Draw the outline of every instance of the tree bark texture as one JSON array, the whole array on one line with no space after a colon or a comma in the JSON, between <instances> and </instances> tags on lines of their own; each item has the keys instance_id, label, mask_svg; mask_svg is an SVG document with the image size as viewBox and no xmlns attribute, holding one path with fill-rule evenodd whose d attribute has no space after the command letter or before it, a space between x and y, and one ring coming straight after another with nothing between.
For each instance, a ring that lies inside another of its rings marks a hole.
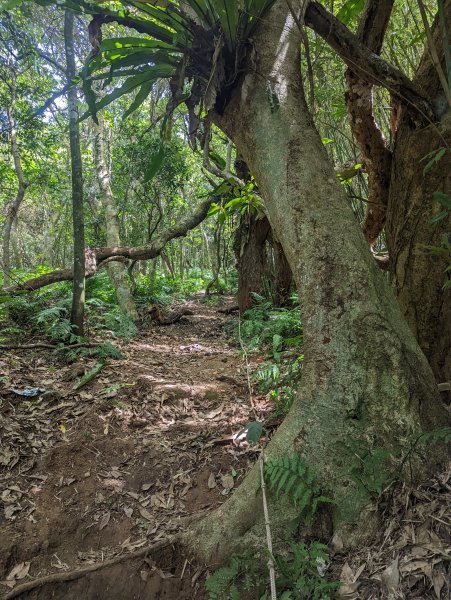
<instances>
[{"instance_id":1,"label":"tree bark texture","mask_svg":"<svg viewBox=\"0 0 451 600\"><path fill-rule=\"evenodd\" d=\"M441 192L451 197L451 111L446 109L446 100L427 48L415 79L416 85L427 88L433 105L442 107L442 118L436 123L419 126L409 107L401 106L394 146L386 230L392 277L397 297L403 313L430 363L438 382L451 381L451 290L442 288L451 275L445 271L451 263L451 255L443 246L444 239L449 241L451 218L449 212L446 218L432 225L429 220L444 208L434 199L434 192ZM440 148L448 148L442 158L426 172L423 171L428 161ZM432 28L434 40L438 53L442 56L440 27L437 21ZM447 1L444 8L448 30L451 31L451 2ZM443 252L433 251L442 245Z\"/></svg>"},{"instance_id":2,"label":"tree bark texture","mask_svg":"<svg viewBox=\"0 0 451 600\"><path fill-rule=\"evenodd\" d=\"M290 295L293 283L293 274L289 263L285 255L282 244L275 239L273 234L270 236L274 262L274 304L279 307L288 306L290 303Z\"/></svg>"},{"instance_id":3,"label":"tree bark texture","mask_svg":"<svg viewBox=\"0 0 451 600\"><path fill-rule=\"evenodd\" d=\"M262 296L270 296L276 306L284 306L288 304L290 290L293 279L291 270L284 254L282 246L275 238L272 232L270 224L266 216L251 211L242 215L235 235L234 250L236 258L238 274L238 305L241 313L253 306L256 302L250 292L254 292ZM249 181L251 176L246 162L239 158L235 161L236 174L243 181ZM272 252L272 265L270 259L269 252Z\"/></svg>"},{"instance_id":4,"label":"tree bark texture","mask_svg":"<svg viewBox=\"0 0 451 600\"><path fill-rule=\"evenodd\" d=\"M106 165L104 143L104 119L98 114L98 124L93 123L94 131L94 156L102 206L103 207L107 242L108 246L115 247L121 247L120 230L120 226L111 186L109 171ZM118 304L122 311L134 321L138 320L138 313L131 292L129 279L126 266L120 262L111 262L106 266L109 277L115 287Z\"/></svg>"},{"instance_id":5,"label":"tree bark texture","mask_svg":"<svg viewBox=\"0 0 451 600\"><path fill-rule=\"evenodd\" d=\"M11 237L17 218L20 207L24 199L28 184L25 179L17 139L17 125L15 119L15 108L17 96L15 76L10 87L11 93L11 101L7 111L7 117L10 130L10 145L13 158L15 172L18 182L18 190L15 198L7 207L7 212L3 232L2 267L4 276L3 279L3 285L6 289L10 284L11 278Z\"/></svg>"},{"instance_id":6,"label":"tree bark texture","mask_svg":"<svg viewBox=\"0 0 451 600\"><path fill-rule=\"evenodd\" d=\"M216 114L215 121L234 142L254 176L264 199L271 226L282 245L298 286L304 338L304 363L302 387L290 411L265 450L267 458L300 452L317 475L325 491L335 497L334 524L348 543L360 543L374 531L376 513L364 513L370 498L360 495L349 470L353 454L350 440L356 440L372 451L381 447L394 451L407 451L413 435L436 426L441 420L438 392L431 369L414 338L385 279L375 264L335 175L305 102L299 70L299 31L285 3L279 0L263 20L255 34L252 63L222 115ZM258 469L254 468L229 500L187 534L187 542L195 546L199 556L224 558L251 528L259 513L260 498L255 495L258 484ZM286 515L277 503L273 503L274 518L284 530ZM415 463L413 473L418 474L421 466Z\"/></svg>"},{"instance_id":7,"label":"tree bark texture","mask_svg":"<svg viewBox=\"0 0 451 600\"><path fill-rule=\"evenodd\" d=\"M368 176L368 205L364 221L362 226L365 238L371 246L375 243L385 224L390 182L391 162L391 153L373 115L373 86L349 68L346 73L347 88L346 99L351 128L367 168ZM393 6L394 0L367 0L366 6L360 22L357 34L358 39L371 51L379 55L381 51L384 37Z\"/></svg>"},{"instance_id":8,"label":"tree bark texture","mask_svg":"<svg viewBox=\"0 0 451 600\"><path fill-rule=\"evenodd\" d=\"M85 246L83 200L83 183L78 116L78 103L76 86L71 85L67 93L69 118L69 130L71 163L72 185L73 229L74 256L73 261L73 294L71 316L71 323L75 333L79 336L83 336L84 330L85 275ZM67 76L68 84L74 79L75 75L74 28L74 14L69 10L65 10L64 31Z\"/></svg>"},{"instance_id":9,"label":"tree bark texture","mask_svg":"<svg viewBox=\"0 0 451 600\"><path fill-rule=\"evenodd\" d=\"M268 219L263 215L258 215L254 212L249 211L241 216L234 243L234 248L237 261L238 279L238 306L241 313L251 308L255 303L252 292L264 297L268 295L270 283L269 279L270 275L266 243L271 229Z\"/></svg>"}]
</instances>

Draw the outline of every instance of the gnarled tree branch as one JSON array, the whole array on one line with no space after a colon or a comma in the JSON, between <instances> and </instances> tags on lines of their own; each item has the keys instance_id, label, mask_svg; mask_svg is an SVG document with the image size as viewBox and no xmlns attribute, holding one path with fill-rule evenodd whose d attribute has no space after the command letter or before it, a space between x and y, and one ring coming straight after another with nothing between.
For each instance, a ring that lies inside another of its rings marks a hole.
<instances>
[{"instance_id":1,"label":"gnarled tree branch","mask_svg":"<svg viewBox=\"0 0 451 600\"><path fill-rule=\"evenodd\" d=\"M124 259L139 260L145 260L154 258L160 255L166 245L170 240L185 236L206 218L210 207L215 198L210 197L199 204L195 211L176 225L165 230L150 244L136 247L101 247L86 250L85 259L85 274L86 278L93 276L97 271L99 267L113 260L123 261ZM54 271L4 289L9 292L32 291L51 284L63 281L69 281L73 279L73 270L69 268Z\"/></svg>"},{"instance_id":2,"label":"gnarled tree branch","mask_svg":"<svg viewBox=\"0 0 451 600\"><path fill-rule=\"evenodd\" d=\"M368 175L368 204L362 228L366 239L371 246L375 243L385 224L389 193L392 153L388 148L385 139L374 118L372 85L349 68L346 73L347 89L346 98L352 131L366 164ZM376 54L381 52L384 37L393 6L394 0L367 0L357 33L358 40L366 45L368 49Z\"/></svg>"},{"instance_id":3,"label":"gnarled tree branch","mask_svg":"<svg viewBox=\"0 0 451 600\"><path fill-rule=\"evenodd\" d=\"M370 50L344 25L333 15L317 2L310 2L305 12L305 23L326 41L337 53L348 66L360 77L371 84L385 87L402 102L413 106L422 117L428 121L436 121L433 109L427 98L426 94L401 71Z\"/></svg>"}]
</instances>

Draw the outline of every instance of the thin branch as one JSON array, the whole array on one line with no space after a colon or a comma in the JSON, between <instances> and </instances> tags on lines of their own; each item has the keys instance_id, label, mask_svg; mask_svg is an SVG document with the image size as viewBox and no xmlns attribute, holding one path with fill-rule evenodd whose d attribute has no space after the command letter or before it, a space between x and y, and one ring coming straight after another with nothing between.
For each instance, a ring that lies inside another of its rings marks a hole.
<instances>
[{"instance_id":1,"label":"thin branch","mask_svg":"<svg viewBox=\"0 0 451 600\"><path fill-rule=\"evenodd\" d=\"M207 216L214 197L211 196L198 205L195 211L182 220L176 225L167 229L160 233L151 244L137 247L105 247L86 250L85 259L85 278L95 275L99 267L107 259L123 261L124 258L135 260L146 260L154 258L161 254L165 246L170 240L185 236L191 230L201 223ZM13 293L21 291L30 291L62 281L72 281L74 271L70 268L54 271L26 281L21 284L7 287L5 291Z\"/></svg>"},{"instance_id":2,"label":"thin branch","mask_svg":"<svg viewBox=\"0 0 451 600\"><path fill-rule=\"evenodd\" d=\"M56 60L49 56L45 53L36 48L35 49L38 55L46 61L53 66L61 73L65 76L66 76L66 71L65 67L58 63Z\"/></svg>"},{"instance_id":3,"label":"thin branch","mask_svg":"<svg viewBox=\"0 0 451 600\"><path fill-rule=\"evenodd\" d=\"M309 40L303 24L306 9L307 9L308 0L304 0L301 12L301 17L299 18L292 5L290 0L286 0L290 12L300 32L305 51L307 66L307 71L310 91L309 95L310 103L310 111L314 115L315 97L314 78L313 67L311 59Z\"/></svg>"},{"instance_id":4,"label":"thin branch","mask_svg":"<svg viewBox=\"0 0 451 600\"><path fill-rule=\"evenodd\" d=\"M40 108L35 111L32 116L35 117L39 116L45 112L57 99L65 94L68 90L71 84L67 83L59 90L54 93Z\"/></svg>"},{"instance_id":5,"label":"thin branch","mask_svg":"<svg viewBox=\"0 0 451 600\"><path fill-rule=\"evenodd\" d=\"M4 344L0 345L0 349L31 349L38 348L59 350L62 349L70 349L82 347L94 348L100 346L100 343L85 342L81 342L76 344L60 345L41 343L18 345L12 345Z\"/></svg>"}]
</instances>

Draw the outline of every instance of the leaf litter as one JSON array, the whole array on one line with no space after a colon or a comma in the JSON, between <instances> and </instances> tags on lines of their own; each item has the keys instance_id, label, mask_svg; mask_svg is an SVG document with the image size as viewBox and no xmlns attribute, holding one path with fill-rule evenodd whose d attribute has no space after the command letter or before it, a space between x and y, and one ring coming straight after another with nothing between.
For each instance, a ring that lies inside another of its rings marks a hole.
<instances>
[{"instance_id":1,"label":"leaf litter","mask_svg":"<svg viewBox=\"0 0 451 600\"><path fill-rule=\"evenodd\" d=\"M24 581L54 572L71 570L134 551L179 532L188 520L218 506L238 486L255 457L251 446L235 442L253 416L250 406L243 399L246 383L244 366L237 350L227 344L222 326L228 318L207 307L192 302L193 316L174 325L142 331L134 341L120 343L124 359L101 366L93 359L82 359L73 365L63 364L52 354L41 351L13 351L0 357L1 382L0 395L0 584L7 590ZM393 485L379 501L384 524L374 545L353 553L346 552L346 542L336 535L330 542L334 576L342 581L339 596L348 600L386 598L443 600L449 596L450 534L450 472L415 490ZM185 558L174 568L172 556L140 563L138 575L142 585L150 585L148 597L203 598L202 569ZM259 399L260 420L269 419L272 408L266 397ZM80 597L66 593L60 597L70 600ZM168 587L183 578L177 588ZM156 576L161 582L151 584Z\"/></svg>"},{"instance_id":2,"label":"leaf litter","mask_svg":"<svg viewBox=\"0 0 451 600\"><path fill-rule=\"evenodd\" d=\"M162 328L150 327L133 340L120 343L124 359L101 365L93 359L83 358L71 366L45 350L14 350L2 356L0 362L3 378L0 393L0 580L8 589L24 580L99 562L168 537L182 530L187 521L218 505L226 499L223 494L239 484L250 464L248 449L233 449L231 443L220 445L213 443L218 438L231 439L251 418L251 408L241 398L245 373L239 351L228 344L223 327L229 318L206 306L193 301L194 315L185 321ZM202 578L197 568L183 557L183 575L189 586L186 598L203 597ZM172 572L164 562L160 565L147 564L140 579L158 576L172 582L177 571ZM271 406L263 400L262 418ZM19 396L13 390L26 390L27 394ZM181 592L168 597L185 597ZM39 388L36 395L27 392Z\"/></svg>"}]
</instances>

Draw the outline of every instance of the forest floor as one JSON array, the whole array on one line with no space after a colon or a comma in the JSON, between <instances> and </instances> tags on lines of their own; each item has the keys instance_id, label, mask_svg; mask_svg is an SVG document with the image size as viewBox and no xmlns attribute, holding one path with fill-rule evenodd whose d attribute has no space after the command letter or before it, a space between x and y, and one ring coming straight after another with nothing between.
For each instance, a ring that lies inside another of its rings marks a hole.
<instances>
[{"instance_id":1,"label":"forest floor","mask_svg":"<svg viewBox=\"0 0 451 600\"><path fill-rule=\"evenodd\" d=\"M11 350L0 356L1 385L0 398L0 598L13 598L22 585L52 574L53 579L17 596L22 599L109 600L167 599L172 600L204 599L207 569L164 541L183 530L189 521L218 506L238 486L257 455L248 445L233 443L233 438L255 415L249 402L246 366L238 349L229 342L225 327L231 318L197 299L184 305L195 313L168 327L150 323L131 341L114 341L124 355L124 360L111 360L91 382L75 392L74 386L98 361L86 358L71 365L46 349ZM351 556L344 555L340 538L332 540L331 549L336 558L335 574L342 579L342 598L384 598L384 587L413 591L399 598L445 598L447 550L442 529L448 518L442 490L449 489L450 472L441 475L443 484L431 483L415 490L397 489L394 501L385 510L385 526L374 546ZM273 408L266 395L252 398L260 420L268 424ZM15 392L34 387L43 388L40 394L29 399ZM250 367L255 368L261 357L253 357ZM149 544L163 546L147 552ZM84 574L68 574L83 568Z\"/></svg>"},{"instance_id":2,"label":"forest floor","mask_svg":"<svg viewBox=\"0 0 451 600\"><path fill-rule=\"evenodd\" d=\"M0 359L3 378L0 405L2 444L0 450L0 483L4 512L0 516L0 579L11 586L55 572L62 573L104 561L118 555L133 552L178 533L190 519L221 504L234 487L238 486L255 454L249 447L232 445L232 436L240 431L252 417L248 400L246 370L238 349L228 343L223 325L231 318L204 304L194 301L184 305L195 313L170 326L147 325L133 341L114 342L124 355L124 360L110 360L96 378L76 392L73 385L96 363L96 359L82 359L73 365L65 364L51 352L41 349L8 351ZM176 563L170 548L130 562L124 561L68 583L49 584L21 597L75 599L204 598L205 569L191 565L189 556ZM47 390L32 399L11 391L37 387ZM271 410L265 398L256 398L261 418ZM0 588L0 595L9 591L7 586Z\"/></svg>"}]
</instances>

